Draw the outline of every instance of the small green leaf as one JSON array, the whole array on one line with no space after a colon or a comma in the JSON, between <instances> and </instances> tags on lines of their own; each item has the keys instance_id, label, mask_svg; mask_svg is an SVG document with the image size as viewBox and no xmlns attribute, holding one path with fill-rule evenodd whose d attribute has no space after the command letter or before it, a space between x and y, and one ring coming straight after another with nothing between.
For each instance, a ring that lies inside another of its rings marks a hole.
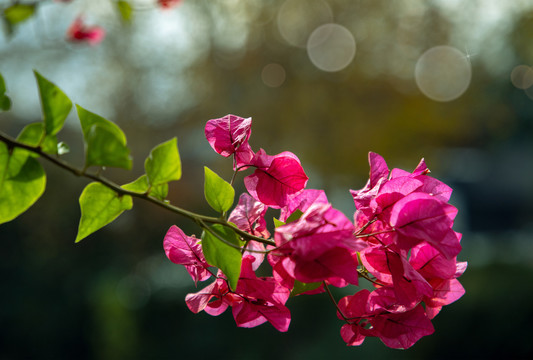
<instances>
[{"instance_id":1,"label":"small green leaf","mask_svg":"<svg viewBox=\"0 0 533 360\"><path fill-rule=\"evenodd\" d=\"M59 142L57 145L57 153L58 155L62 155L70 152L70 147L64 142Z\"/></svg>"},{"instance_id":2,"label":"small green leaf","mask_svg":"<svg viewBox=\"0 0 533 360\"><path fill-rule=\"evenodd\" d=\"M207 262L212 265L222 270L228 279L230 287L232 290L236 289L241 270L242 256L240 250L225 243L212 234L208 231L204 231L202 235L202 248ZM229 228L216 224L210 228L223 239L237 247L243 246L243 242L240 240L235 232Z\"/></svg>"},{"instance_id":3,"label":"small green leaf","mask_svg":"<svg viewBox=\"0 0 533 360\"><path fill-rule=\"evenodd\" d=\"M100 183L94 182L86 186L79 199L81 211L81 215L76 242L80 241L86 237L114 220L125 210L131 209L133 205L131 196L127 195L122 196Z\"/></svg>"},{"instance_id":4,"label":"small green leaf","mask_svg":"<svg viewBox=\"0 0 533 360\"><path fill-rule=\"evenodd\" d=\"M0 76L0 95L6 94L5 93L7 90L4 79L1 73Z\"/></svg>"},{"instance_id":5,"label":"small green leaf","mask_svg":"<svg viewBox=\"0 0 533 360\"><path fill-rule=\"evenodd\" d=\"M71 110L72 106L72 102L61 89L59 89L56 85L49 81L36 71L34 69L34 73L38 84L41 102L46 134L55 135L61 130L67 117Z\"/></svg>"},{"instance_id":6,"label":"small green leaf","mask_svg":"<svg viewBox=\"0 0 533 360\"><path fill-rule=\"evenodd\" d=\"M129 183L121 186L126 190L132 191L140 194L144 194L148 192L148 194L155 197L160 200L164 200L168 194L168 184L164 184L156 186L150 189L146 175L143 175L131 183Z\"/></svg>"},{"instance_id":7,"label":"small green leaf","mask_svg":"<svg viewBox=\"0 0 533 360\"><path fill-rule=\"evenodd\" d=\"M173 139L158 145L151 150L150 154L145 161L145 169L149 182L153 187L171 181L181 179L181 163L177 143L177 138L173 138Z\"/></svg>"},{"instance_id":8,"label":"small green leaf","mask_svg":"<svg viewBox=\"0 0 533 360\"><path fill-rule=\"evenodd\" d=\"M303 213L301 210L297 209L288 217L285 223L286 224L299 220Z\"/></svg>"},{"instance_id":9,"label":"small green leaf","mask_svg":"<svg viewBox=\"0 0 533 360\"><path fill-rule=\"evenodd\" d=\"M123 132L117 125L106 119L85 109L78 105L76 105L86 146L86 166L92 165L118 167L127 169L131 169L132 163L131 159L129 155L130 152L126 145L126 138Z\"/></svg>"},{"instance_id":10,"label":"small green leaf","mask_svg":"<svg viewBox=\"0 0 533 360\"><path fill-rule=\"evenodd\" d=\"M0 110L4 111L8 111L11 109L12 103L10 98L6 95L0 95Z\"/></svg>"},{"instance_id":11,"label":"small green leaf","mask_svg":"<svg viewBox=\"0 0 533 360\"><path fill-rule=\"evenodd\" d=\"M123 189L134 192L139 194L143 194L148 192L149 186L146 175L142 175L142 176L132 182L126 184L121 186Z\"/></svg>"},{"instance_id":12,"label":"small green leaf","mask_svg":"<svg viewBox=\"0 0 533 360\"><path fill-rule=\"evenodd\" d=\"M204 167L205 173L204 191L206 200L213 209L218 212L223 213L230 209L233 204L235 192L232 186L207 167Z\"/></svg>"},{"instance_id":13,"label":"small green leaf","mask_svg":"<svg viewBox=\"0 0 533 360\"><path fill-rule=\"evenodd\" d=\"M168 195L168 184L166 183L164 184L158 185L151 188L149 194L150 195L160 200L165 200Z\"/></svg>"},{"instance_id":14,"label":"small green leaf","mask_svg":"<svg viewBox=\"0 0 533 360\"><path fill-rule=\"evenodd\" d=\"M24 127L20 134L18 135L17 140L23 143L34 147L41 146L42 150L47 153L53 154L57 154L57 145L58 147L57 138L55 135L45 135L44 130L43 123L33 123ZM37 157L39 155L31 155Z\"/></svg>"},{"instance_id":15,"label":"small green leaf","mask_svg":"<svg viewBox=\"0 0 533 360\"><path fill-rule=\"evenodd\" d=\"M15 4L3 10L3 16L7 23L8 33L12 33L15 26L16 25L27 20L33 16L35 12L36 4Z\"/></svg>"},{"instance_id":16,"label":"small green leaf","mask_svg":"<svg viewBox=\"0 0 533 360\"><path fill-rule=\"evenodd\" d=\"M117 3L118 9L120 13L121 17L123 21L128 23L131 22L132 16L132 8L129 2L123 0L119 0Z\"/></svg>"},{"instance_id":17,"label":"small green leaf","mask_svg":"<svg viewBox=\"0 0 533 360\"><path fill-rule=\"evenodd\" d=\"M273 218L275 228L285 225L286 223L276 218Z\"/></svg>"},{"instance_id":18,"label":"small green leaf","mask_svg":"<svg viewBox=\"0 0 533 360\"><path fill-rule=\"evenodd\" d=\"M301 294L305 292L314 290L321 286L322 282L304 283L297 280L295 280L293 289L292 289L290 297L291 296L295 296Z\"/></svg>"},{"instance_id":19,"label":"small green leaf","mask_svg":"<svg viewBox=\"0 0 533 360\"><path fill-rule=\"evenodd\" d=\"M5 94L7 90L3 77L0 73L0 110L5 111L6 111L10 110L12 103L11 104L11 99L6 95Z\"/></svg>"},{"instance_id":20,"label":"small green leaf","mask_svg":"<svg viewBox=\"0 0 533 360\"><path fill-rule=\"evenodd\" d=\"M15 149L11 152L5 143L0 142L0 224L10 221L26 211L29 207L35 203L45 190L46 182L46 176L42 167L37 160L30 156L28 151L21 149Z\"/></svg>"}]
</instances>

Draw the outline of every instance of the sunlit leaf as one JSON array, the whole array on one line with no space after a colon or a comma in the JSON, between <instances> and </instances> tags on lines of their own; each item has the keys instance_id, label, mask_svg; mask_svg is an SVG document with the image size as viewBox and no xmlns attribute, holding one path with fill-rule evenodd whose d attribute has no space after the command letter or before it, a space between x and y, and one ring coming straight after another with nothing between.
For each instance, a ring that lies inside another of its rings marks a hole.
<instances>
[{"instance_id":1,"label":"sunlit leaf","mask_svg":"<svg viewBox=\"0 0 533 360\"><path fill-rule=\"evenodd\" d=\"M235 291L241 270L242 256L240 250L225 243L208 231L204 231L202 235L202 248L207 262L212 265L222 270L228 279L230 287ZM243 246L243 242L240 240L235 232L229 228L216 224L211 227L211 229L227 242L237 247Z\"/></svg>"},{"instance_id":2,"label":"sunlit leaf","mask_svg":"<svg viewBox=\"0 0 533 360\"><path fill-rule=\"evenodd\" d=\"M52 154L56 154L58 145L57 141L57 137L54 135L45 135L43 123L33 123L24 127L23 129L17 138L18 141L31 146L35 147L40 145L44 152ZM31 155L36 157L39 155Z\"/></svg>"},{"instance_id":3,"label":"sunlit leaf","mask_svg":"<svg viewBox=\"0 0 533 360\"><path fill-rule=\"evenodd\" d=\"M0 223L4 223L13 219L27 210L41 196L45 189L46 183L46 176L42 167L27 151L20 149L15 149L11 152L5 143L0 142Z\"/></svg>"},{"instance_id":4,"label":"sunlit leaf","mask_svg":"<svg viewBox=\"0 0 533 360\"><path fill-rule=\"evenodd\" d=\"M149 195L153 196L159 199L159 200L163 200L167 197L168 193L168 184L164 184L156 186L150 188L146 174L142 176L130 183L121 186L126 190L132 191L141 194L149 193Z\"/></svg>"},{"instance_id":5,"label":"sunlit leaf","mask_svg":"<svg viewBox=\"0 0 533 360\"><path fill-rule=\"evenodd\" d=\"M230 209L233 204L235 192L232 186L207 167L204 167L205 173L204 191L206 200L212 208L218 212L223 213Z\"/></svg>"},{"instance_id":6,"label":"sunlit leaf","mask_svg":"<svg viewBox=\"0 0 533 360\"><path fill-rule=\"evenodd\" d=\"M131 169L132 163L131 159L129 155L130 152L126 145L126 138L123 132L117 125L106 119L85 109L78 105L76 105L86 145L86 166L96 165L101 166L107 166Z\"/></svg>"},{"instance_id":7,"label":"sunlit leaf","mask_svg":"<svg viewBox=\"0 0 533 360\"><path fill-rule=\"evenodd\" d=\"M34 73L38 84L41 102L46 134L55 135L60 131L72 107L72 102L65 94L65 93L54 84L49 81L36 71L34 69Z\"/></svg>"},{"instance_id":8,"label":"sunlit leaf","mask_svg":"<svg viewBox=\"0 0 533 360\"><path fill-rule=\"evenodd\" d=\"M120 13L122 20L126 22L131 22L132 16L132 8L129 2L123 0L119 0L117 3L118 9Z\"/></svg>"},{"instance_id":9,"label":"sunlit leaf","mask_svg":"<svg viewBox=\"0 0 533 360\"><path fill-rule=\"evenodd\" d=\"M179 180L181 177L181 163L177 143L177 138L173 138L173 139L158 145L151 150L150 154L145 161L145 169L149 182L153 187L170 181Z\"/></svg>"},{"instance_id":10,"label":"sunlit leaf","mask_svg":"<svg viewBox=\"0 0 533 360\"><path fill-rule=\"evenodd\" d=\"M131 209L133 204L131 196L127 195L122 196L100 183L94 182L86 186L81 195L79 200L81 209L81 215L76 242L80 241L86 237L114 220L125 210Z\"/></svg>"}]
</instances>

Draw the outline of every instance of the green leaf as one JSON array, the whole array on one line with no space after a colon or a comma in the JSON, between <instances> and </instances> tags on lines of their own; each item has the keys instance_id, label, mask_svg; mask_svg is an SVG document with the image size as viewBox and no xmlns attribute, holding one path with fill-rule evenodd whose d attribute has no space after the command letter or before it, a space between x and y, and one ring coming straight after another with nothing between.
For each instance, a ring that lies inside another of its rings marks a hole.
<instances>
[{"instance_id":1,"label":"green leaf","mask_svg":"<svg viewBox=\"0 0 533 360\"><path fill-rule=\"evenodd\" d=\"M173 138L173 139L158 145L151 150L150 154L145 161L145 169L149 182L153 187L171 181L181 179L181 162L177 145L177 138Z\"/></svg>"},{"instance_id":2,"label":"green leaf","mask_svg":"<svg viewBox=\"0 0 533 360\"><path fill-rule=\"evenodd\" d=\"M36 4L15 4L3 10L3 16L6 21L8 33L11 34L15 26L16 25L27 20L33 16L36 8Z\"/></svg>"},{"instance_id":3,"label":"green leaf","mask_svg":"<svg viewBox=\"0 0 533 360\"><path fill-rule=\"evenodd\" d=\"M40 146L44 152L52 154L56 154L58 145L57 138L55 135L45 135L43 123L33 123L24 127L20 134L18 135L17 140L25 144L35 147ZM37 157L39 155L31 155Z\"/></svg>"},{"instance_id":4,"label":"green leaf","mask_svg":"<svg viewBox=\"0 0 533 360\"><path fill-rule=\"evenodd\" d=\"M285 223L286 224L299 220L303 213L301 210L297 209L288 217Z\"/></svg>"},{"instance_id":5,"label":"green leaf","mask_svg":"<svg viewBox=\"0 0 533 360\"><path fill-rule=\"evenodd\" d=\"M6 95L0 95L0 110L5 111L11 110L10 109L12 105L11 99Z\"/></svg>"},{"instance_id":6,"label":"green leaf","mask_svg":"<svg viewBox=\"0 0 533 360\"><path fill-rule=\"evenodd\" d=\"M301 294L305 292L314 290L321 286L322 282L304 283L297 280L295 280L293 289L291 291L291 295L289 296L295 296Z\"/></svg>"},{"instance_id":7,"label":"green leaf","mask_svg":"<svg viewBox=\"0 0 533 360\"><path fill-rule=\"evenodd\" d=\"M126 145L126 138L123 132L117 125L106 119L85 109L78 105L76 105L86 146L86 166L96 165L99 166L107 166L131 169L132 165L132 161L129 155L130 152Z\"/></svg>"},{"instance_id":8,"label":"green leaf","mask_svg":"<svg viewBox=\"0 0 533 360\"><path fill-rule=\"evenodd\" d=\"M227 244L219 239L208 231L206 229L202 235L202 248L207 262L212 265L222 270L228 279L230 287L234 291L236 288L240 273L241 269L242 257L240 250ZM235 232L229 228L216 224L211 227L212 230L227 242L239 247L244 244L239 238Z\"/></svg>"},{"instance_id":9,"label":"green leaf","mask_svg":"<svg viewBox=\"0 0 533 360\"><path fill-rule=\"evenodd\" d=\"M72 102L61 89L59 89L56 85L49 81L36 71L34 69L34 73L38 84L41 102L46 134L55 135L61 130L67 117L71 110L72 106Z\"/></svg>"},{"instance_id":10,"label":"green leaf","mask_svg":"<svg viewBox=\"0 0 533 360\"><path fill-rule=\"evenodd\" d=\"M303 213L301 210L297 209L289 216L285 222L282 221L276 218L273 218L275 227L276 228L284 225L298 220L303 214Z\"/></svg>"},{"instance_id":11,"label":"green leaf","mask_svg":"<svg viewBox=\"0 0 533 360\"><path fill-rule=\"evenodd\" d=\"M235 192L232 186L207 167L204 167L205 173L204 193L207 201L212 208L218 212L223 213L230 209L233 204Z\"/></svg>"},{"instance_id":12,"label":"green leaf","mask_svg":"<svg viewBox=\"0 0 533 360\"><path fill-rule=\"evenodd\" d=\"M130 183L120 186L126 190L132 191L140 194L144 194L148 192L148 194L155 197L160 200L164 200L168 194L168 184L164 184L156 186L150 189L146 175L142 175L141 177Z\"/></svg>"},{"instance_id":13,"label":"green leaf","mask_svg":"<svg viewBox=\"0 0 533 360\"><path fill-rule=\"evenodd\" d=\"M0 95L6 94L5 93L7 90L3 76L0 73Z\"/></svg>"},{"instance_id":14,"label":"green leaf","mask_svg":"<svg viewBox=\"0 0 533 360\"><path fill-rule=\"evenodd\" d=\"M286 224L286 223L276 218L273 218L275 228L279 227Z\"/></svg>"},{"instance_id":15,"label":"green leaf","mask_svg":"<svg viewBox=\"0 0 533 360\"><path fill-rule=\"evenodd\" d=\"M94 182L86 186L81 195L79 200L81 209L81 215L76 242L80 241L86 237L114 220L125 210L131 209L133 205L131 196L127 195L122 196L100 183Z\"/></svg>"},{"instance_id":16,"label":"green leaf","mask_svg":"<svg viewBox=\"0 0 533 360\"><path fill-rule=\"evenodd\" d=\"M128 23L131 22L132 16L132 8L129 2L123 0L119 0L117 3L118 9L120 13L121 17L123 21Z\"/></svg>"},{"instance_id":17,"label":"green leaf","mask_svg":"<svg viewBox=\"0 0 533 360\"><path fill-rule=\"evenodd\" d=\"M132 168L132 161L129 148L124 144L111 132L99 124L94 124L91 128L85 140L87 145L86 160L86 166L96 165L97 166L106 166L123 168L129 170Z\"/></svg>"},{"instance_id":18,"label":"green leaf","mask_svg":"<svg viewBox=\"0 0 533 360\"><path fill-rule=\"evenodd\" d=\"M29 156L29 152L21 149L15 149L11 152L5 143L0 142L0 224L10 221L27 210L34 203L35 203L45 190L46 182L46 176L44 170L37 160Z\"/></svg>"},{"instance_id":19,"label":"green leaf","mask_svg":"<svg viewBox=\"0 0 533 360\"><path fill-rule=\"evenodd\" d=\"M7 90L3 77L0 73L0 110L5 111L6 111L10 110L11 106L11 99L6 95L5 94Z\"/></svg>"}]
</instances>

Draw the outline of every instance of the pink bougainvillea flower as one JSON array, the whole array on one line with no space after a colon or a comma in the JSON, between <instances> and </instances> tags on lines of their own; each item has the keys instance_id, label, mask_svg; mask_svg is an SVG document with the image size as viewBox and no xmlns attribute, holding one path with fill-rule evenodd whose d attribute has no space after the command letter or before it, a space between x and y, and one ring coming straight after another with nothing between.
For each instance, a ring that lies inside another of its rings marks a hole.
<instances>
[{"instance_id":1,"label":"pink bougainvillea flower","mask_svg":"<svg viewBox=\"0 0 533 360\"><path fill-rule=\"evenodd\" d=\"M244 193L240 195L238 204L231 213L228 219L228 221L233 223L240 229L256 236L260 236L265 238L269 238L270 234L266 227L266 222L264 217L268 208L265 204L256 200L248 194Z\"/></svg>"},{"instance_id":2,"label":"pink bougainvillea flower","mask_svg":"<svg viewBox=\"0 0 533 360\"><path fill-rule=\"evenodd\" d=\"M400 305L405 309L410 310L420 303L425 296L430 296L434 293L431 285L414 269L404 257L386 247L374 247L363 250L360 256L363 264L367 269L371 273L380 281L380 283L386 285L392 289L395 297L395 306ZM391 311L391 309L386 310Z\"/></svg>"},{"instance_id":3,"label":"pink bougainvillea flower","mask_svg":"<svg viewBox=\"0 0 533 360\"><path fill-rule=\"evenodd\" d=\"M165 9L169 9L178 5L183 1L181 0L157 0L158 4L163 8Z\"/></svg>"},{"instance_id":4,"label":"pink bougainvillea flower","mask_svg":"<svg viewBox=\"0 0 533 360\"><path fill-rule=\"evenodd\" d=\"M87 26L84 22L82 16L78 16L70 26L67 30L67 40L74 42L85 42L91 45L95 45L99 43L104 39L105 35L105 30L98 26Z\"/></svg>"},{"instance_id":5,"label":"pink bougainvillea flower","mask_svg":"<svg viewBox=\"0 0 533 360\"><path fill-rule=\"evenodd\" d=\"M251 130L252 118L243 118L232 114L219 118L209 120L205 127L205 135L212 148L219 154L225 157L235 154L235 168L243 170L249 165L254 155L252 150L248 143L249 138L251 134Z\"/></svg>"},{"instance_id":6,"label":"pink bougainvillea flower","mask_svg":"<svg viewBox=\"0 0 533 360\"><path fill-rule=\"evenodd\" d=\"M303 215L298 220L276 228L275 240L278 247L269 258L275 269L279 271L279 265L284 269L278 273L281 278L286 275L305 283L327 280L336 284L340 284L340 279L344 279L346 283L358 284L356 251L360 250L366 246L364 242L354 237L354 226L341 212L335 209L329 204L315 203L309 207ZM277 256L282 259L273 259Z\"/></svg>"},{"instance_id":7,"label":"pink bougainvillea flower","mask_svg":"<svg viewBox=\"0 0 533 360\"><path fill-rule=\"evenodd\" d=\"M365 207L368 207L371 199L376 196L382 183L386 181L389 174L389 170L385 161L381 156L373 152L369 152L368 156L370 167L369 179L365 187L359 190L350 190L357 209L359 210Z\"/></svg>"},{"instance_id":8,"label":"pink bougainvillea flower","mask_svg":"<svg viewBox=\"0 0 533 360\"><path fill-rule=\"evenodd\" d=\"M296 194L305 188L308 178L304 171L298 158L293 154L289 152L285 152L272 156L267 155L262 148L255 156L252 163L256 168L255 173L244 178L244 183L249 193L257 200L273 208L280 208L288 205L291 196Z\"/></svg>"},{"instance_id":9,"label":"pink bougainvillea flower","mask_svg":"<svg viewBox=\"0 0 533 360\"><path fill-rule=\"evenodd\" d=\"M379 337L386 346L393 348L401 348L405 349L410 347L422 337L433 333L434 329L421 304L408 311L392 313L382 310L383 307L374 307L372 303L376 298L371 298L371 294L368 290L364 289L351 296L346 296L339 301L339 309L345 317L349 319L349 323L345 324L341 329L341 335L346 343L351 346L360 345L366 336L374 336ZM369 311L373 307L378 310ZM338 315L342 320L343 318L339 313ZM383 302L383 297L378 299Z\"/></svg>"},{"instance_id":10,"label":"pink bougainvillea flower","mask_svg":"<svg viewBox=\"0 0 533 360\"><path fill-rule=\"evenodd\" d=\"M284 222L289 218L289 216L297 210L304 212L314 203L328 204L329 202L325 193L323 190L305 189L294 196L290 197L288 204L285 207L281 208L280 217L279 219Z\"/></svg>"},{"instance_id":11,"label":"pink bougainvillea flower","mask_svg":"<svg viewBox=\"0 0 533 360\"><path fill-rule=\"evenodd\" d=\"M181 229L174 225L167 231L164 240L164 249L167 256L173 263L184 265L186 269L195 282L207 280L212 274L208 271L209 265L205 260L199 240L192 236L186 236Z\"/></svg>"},{"instance_id":12,"label":"pink bougainvillea flower","mask_svg":"<svg viewBox=\"0 0 533 360\"><path fill-rule=\"evenodd\" d=\"M448 258L455 257L460 252L461 248L457 234L451 229L453 225L453 221L457 213L457 209L435 197L424 193L411 193L394 204L390 217L390 223L394 228L398 237L397 242L398 246L403 249L409 249L424 241L429 243L444 254Z\"/></svg>"},{"instance_id":13,"label":"pink bougainvillea flower","mask_svg":"<svg viewBox=\"0 0 533 360\"><path fill-rule=\"evenodd\" d=\"M268 321L279 331L284 332L288 330L291 318L290 311L284 306L291 292L270 277L257 278L253 270L252 265L254 260L252 256L244 256L242 261L241 274L235 292L230 290L221 271L216 281L197 293L186 295L186 302L189 309L195 313L204 310L211 315L219 315L231 305L234 318L238 327L255 327Z\"/></svg>"}]
</instances>

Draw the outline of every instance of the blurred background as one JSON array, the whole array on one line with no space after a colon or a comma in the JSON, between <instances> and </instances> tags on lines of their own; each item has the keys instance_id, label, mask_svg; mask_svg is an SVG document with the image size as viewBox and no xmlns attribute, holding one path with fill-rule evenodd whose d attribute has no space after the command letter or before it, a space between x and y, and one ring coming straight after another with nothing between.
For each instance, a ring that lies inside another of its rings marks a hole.
<instances>
[{"instance_id":1,"label":"blurred background","mask_svg":"<svg viewBox=\"0 0 533 360\"><path fill-rule=\"evenodd\" d=\"M386 348L378 339L368 338L361 347L347 347L338 333L342 325L326 295L292 298L288 304L293 317L288 333L278 333L269 323L253 329L237 328L229 310L218 318L189 312L183 300L187 293L197 291L184 269L168 261L161 246L165 232L174 223L190 235L199 231L192 222L140 201L116 221L79 243L74 244L80 213L77 197L88 182L43 162L48 178L46 193L29 211L0 228L0 359L47 358L104 359L170 359L191 358L252 359L397 358L401 359L498 358L533 358L533 90L533 0L422 1L302 0L183 0L165 8L153 0L128 0L132 13L119 12L119 3L111 0L21 1L17 3L36 5L30 17L13 25L6 18L6 9L17 1L0 0L4 26L0 36L0 65L13 105L10 112L0 113L0 129L14 137L24 125L42 119L34 69L56 84L76 103L117 123L125 132L135 162L133 171L106 169L104 175L123 185L143 174L143 162L152 147L177 135L183 166L183 179L170 185L170 202L193 211L212 215L203 197L203 168L204 164L229 180L232 162L213 153L202 133L206 121L230 113L253 118L251 146L274 154L287 150L298 155L310 179L308 188L324 188L331 202L351 217L355 209L348 189L363 188L368 176L367 151L379 152L392 167L412 170L423 156L433 175L454 187L452 203L459 208L455 230L463 233L461 261L469 261L468 269L460 279L467 294L434 319L435 333L405 352ZM75 110L58 136L72 148L65 158L81 168L83 161L82 137ZM71 23L81 14L88 25L100 26L106 33L102 42L95 45L68 41L66 34ZM355 289L336 291L337 299Z\"/></svg>"}]
</instances>

